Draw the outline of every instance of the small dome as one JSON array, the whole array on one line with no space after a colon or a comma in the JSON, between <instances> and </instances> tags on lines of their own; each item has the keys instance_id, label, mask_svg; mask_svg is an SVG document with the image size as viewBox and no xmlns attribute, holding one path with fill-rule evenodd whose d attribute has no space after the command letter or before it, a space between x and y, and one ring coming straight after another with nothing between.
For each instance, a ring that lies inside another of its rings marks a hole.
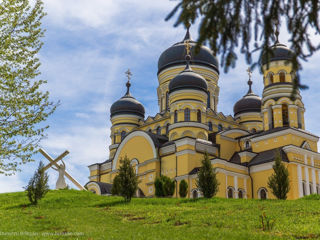
<instances>
[{"instance_id":1,"label":"small dome","mask_svg":"<svg viewBox=\"0 0 320 240\"><path fill-rule=\"evenodd\" d=\"M277 43L271 47L271 48L273 54L270 53L269 58L269 62L281 60L291 60L294 54L294 52L285 45L283 44ZM262 65L263 65L267 63L267 55L263 53L261 61Z\"/></svg>"},{"instance_id":2,"label":"small dome","mask_svg":"<svg viewBox=\"0 0 320 240\"><path fill-rule=\"evenodd\" d=\"M186 89L194 89L203 91L207 93L208 86L206 80L200 75L192 71L188 63L185 69L185 70L180 73L170 81L169 86L169 93L170 93L177 90Z\"/></svg>"},{"instance_id":3,"label":"small dome","mask_svg":"<svg viewBox=\"0 0 320 240\"><path fill-rule=\"evenodd\" d=\"M236 116L238 114L249 112L261 112L261 98L253 93L252 90L251 85L252 87L252 82L250 78L249 78L248 85L249 85L249 89L247 94L237 102L236 103L234 106L234 116ZM249 73L249 77L250 77L251 77L251 73Z\"/></svg>"},{"instance_id":4,"label":"small dome","mask_svg":"<svg viewBox=\"0 0 320 240\"><path fill-rule=\"evenodd\" d=\"M142 104L137 100L133 97L131 95L129 91L130 85L129 81L127 84L127 92L122 98L117 101L113 103L110 109L111 117L116 116L114 115L127 114L136 115L141 117L144 118L145 110Z\"/></svg>"},{"instance_id":5,"label":"small dome","mask_svg":"<svg viewBox=\"0 0 320 240\"><path fill-rule=\"evenodd\" d=\"M189 42L192 47L191 51L192 59L190 62L192 64L203 65L212 68L219 73L219 66L217 58L213 54L213 53L209 48L205 46L201 46L198 54L194 53L196 42L191 39L190 34L188 29L185 37L182 41L175 44L164 51L161 55L158 61L158 73L164 69L168 67L179 65L184 65L185 63L186 50L185 49L184 41L189 40Z\"/></svg>"}]
</instances>

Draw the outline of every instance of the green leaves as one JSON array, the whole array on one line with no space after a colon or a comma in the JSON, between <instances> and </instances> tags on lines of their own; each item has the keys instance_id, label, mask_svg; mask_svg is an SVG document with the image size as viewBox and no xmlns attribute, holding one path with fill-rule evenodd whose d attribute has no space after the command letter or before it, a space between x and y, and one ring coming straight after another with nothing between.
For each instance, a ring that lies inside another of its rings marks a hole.
<instances>
[{"instance_id":1,"label":"green leaves","mask_svg":"<svg viewBox=\"0 0 320 240\"><path fill-rule=\"evenodd\" d=\"M33 160L32 157L38 148L39 143L45 136L45 130L49 127L42 123L53 113L58 105L49 101L49 93L39 90L46 82L37 78L40 74L39 70L40 62L37 56L43 44L40 39L44 36L44 31L41 27L41 20L45 15L42 1L38 0L31 6L28 0L4 0L0 2L0 164L0 173L10 175L19 170L17 166Z\"/></svg>"}]
</instances>

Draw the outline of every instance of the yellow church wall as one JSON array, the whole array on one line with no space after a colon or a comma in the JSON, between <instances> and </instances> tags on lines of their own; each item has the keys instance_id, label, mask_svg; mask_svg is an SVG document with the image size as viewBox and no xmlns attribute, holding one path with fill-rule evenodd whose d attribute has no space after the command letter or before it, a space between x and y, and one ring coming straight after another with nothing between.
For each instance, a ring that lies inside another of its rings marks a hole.
<instances>
[{"instance_id":1,"label":"yellow church wall","mask_svg":"<svg viewBox=\"0 0 320 240\"><path fill-rule=\"evenodd\" d=\"M173 154L166 156L162 157L161 162L161 173L171 178L171 179L175 177L176 177L176 155L174 154Z\"/></svg>"},{"instance_id":2,"label":"yellow church wall","mask_svg":"<svg viewBox=\"0 0 320 240\"><path fill-rule=\"evenodd\" d=\"M251 173L251 176L253 180L253 190L254 198L259 198L258 193L259 189L263 187L263 188L267 189L267 195L268 199L275 199L274 195L272 194L271 189L268 188L268 183L267 185L268 177L273 173L273 169L268 169L270 170L258 171L260 172Z\"/></svg>"},{"instance_id":3,"label":"yellow church wall","mask_svg":"<svg viewBox=\"0 0 320 240\"><path fill-rule=\"evenodd\" d=\"M290 182L290 189L287 195L287 198L290 199L295 199L299 198L298 178L297 169L297 165L295 164L286 164L288 169Z\"/></svg>"},{"instance_id":4,"label":"yellow church wall","mask_svg":"<svg viewBox=\"0 0 320 240\"><path fill-rule=\"evenodd\" d=\"M267 65L265 65L263 66L264 72L264 78L265 80L264 85L266 86L270 84L268 80L268 75L271 71L274 75L274 83L280 82L279 74L278 74L279 72L284 70L286 73L285 81L288 82L292 82L291 74L292 68L291 64L288 64L284 61L275 61L271 63L269 63L269 69L267 69Z\"/></svg>"},{"instance_id":5,"label":"yellow church wall","mask_svg":"<svg viewBox=\"0 0 320 240\"><path fill-rule=\"evenodd\" d=\"M226 182L226 178L225 174L221 172L217 172L217 179L219 183L218 189L219 188L216 196L219 197L225 198L226 196L226 187L227 189Z\"/></svg>"},{"instance_id":6,"label":"yellow church wall","mask_svg":"<svg viewBox=\"0 0 320 240\"><path fill-rule=\"evenodd\" d=\"M230 141L225 139L219 135L217 135L216 138L216 143L219 144L220 144L220 158L224 159L229 160L235 152L236 150L239 150L239 148L237 149L237 142Z\"/></svg>"}]
</instances>

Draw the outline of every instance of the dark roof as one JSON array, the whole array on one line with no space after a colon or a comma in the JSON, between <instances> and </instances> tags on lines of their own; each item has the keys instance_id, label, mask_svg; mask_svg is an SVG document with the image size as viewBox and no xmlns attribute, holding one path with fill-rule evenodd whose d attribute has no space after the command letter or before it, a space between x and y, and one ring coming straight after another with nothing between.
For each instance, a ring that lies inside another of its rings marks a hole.
<instances>
[{"instance_id":1,"label":"dark roof","mask_svg":"<svg viewBox=\"0 0 320 240\"><path fill-rule=\"evenodd\" d=\"M99 186L101 194L111 194L112 184L107 183L103 182L102 182L91 181L86 184L86 185L93 182L97 184Z\"/></svg>"},{"instance_id":2,"label":"dark roof","mask_svg":"<svg viewBox=\"0 0 320 240\"><path fill-rule=\"evenodd\" d=\"M191 64L203 65L215 69L219 74L219 66L217 58L214 56L212 51L208 48L204 46L201 46L199 52L195 55L195 48L196 42L191 39L190 34L188 29L186 35L182 41L175 44L164 51L161 55L158 61L158 73L164 69L168 67L179 65L184 65L185 61L186 51L184 41L189 40L191 47Z\"/></svg>"},{"instance_id":3,"label":"dark roof","mask_svg":"<svg viewBox=\"0 0 320 240\"><path fill-rule=\"evenodd\" d=\"M261 164L274 161L274 160L276 156L278 151L280 151L280 155L282 159L282 161L289 162L288 158L286 154L282 149L282 147L280 148L278 148L265 151L258 153L248 164L248 166L258 165Z\"/></svg>"},{"instance_id":4,"label":"dark roof","mask_svg":"<svg viewBox=\"0 0 320 240\"><path fill-rule=\"evenodd\" d=\"M283 60L291 60L294 54L294 52L285 45L283 44L277 43L271 47L271 51L267 56L267 52L262 55L261 61L262 65L267 64L265 63L274 61Z\"/></svg>"},{"instance_id":5,"label":"dark roof","mask_svg":"<svg viewBox=\"0 0 320 240\"><path fill-rule=\"evenodd\" d=\"M158 135L148 131L145 131L145 133L146 133L150 136L154 143L155 147L160 147L164 145L164 144L168 142L168 137L162 135Z\"/></svg>"},{"instance_id":6,"label":"dark roof","mask_svg":"<svg viewBox=\"0 0 320 240\"><path fill-rule=\"evenodd\" d=\"M234 106L234 115L247 112L261 112L261 98L252 92L252 83L251 78L249 78L248 85L249 85L249 89L246 95L237 102L236 103Z\"/></svg>"},{"instance_id":7,"label":"dark roof","mask_svg":"<svg viewBox=\"0 0 320 240\"><path fill-rule=\"evenodd\" d=\"M161 146L163 147L171 145L175 145L175 142L173 141L169 141L165 143Z\"/></svg>"},{"instance_id":8,"label":"dark roof","mask_svg":"<svg viewBox=\"0 0 320 240\"><path fill-rule=\"evenodd\" d=\"M208 88L207 81L200 75L192 71L192 70L189 65L190 64L187 64L186 68L169 82L169 93L171 93L177 90L186 89L194 89L204 91L206 94Z\"/></svg>"},{"instance_id":9,"label":"dark roof","mask_svg":"<svg viewBox=\"0 0 320 240\"><path fill-rule=\"evenodd\" d=\"M127 87L127 91L125 95L120 99L114 103L112 105L110 109L111 117L112 117L119 114L126 114L137 115L144 118L145 110L142 104L132 96L131 95L129 90L131 85L129 81L128 81L126 85Z\"/></svg>"},{"instance_id":10,"label":"dark roof","mask_svg":"<svg viewBox=\"0 0 320 240\"><path fill-rule=\"evenodd\" d=\"M193 169L189 172L189 175L192 175L197 173L200 169L200 167L197 167Z\"/></svg>"},{"instance_id":11,"label":"dark roof","mask_svg":"<svg viewBox=\"0 0 320 240\"><path fill-rule=\"evenodd\" d=\"M241 159L238 153L234 153L230 159L229 162L237 164L241 164Z\"/></svg>"}]
</instances>

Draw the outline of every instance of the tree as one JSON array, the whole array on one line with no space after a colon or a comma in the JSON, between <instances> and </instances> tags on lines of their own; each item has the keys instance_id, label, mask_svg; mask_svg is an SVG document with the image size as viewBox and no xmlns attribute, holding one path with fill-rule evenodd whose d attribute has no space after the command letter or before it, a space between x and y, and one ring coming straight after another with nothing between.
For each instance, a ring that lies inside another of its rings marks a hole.
<instances>
[{"instance_id":1,"label":"tree","mask_svg":"<svg viewBox=\"0 0 320 240\"><path fill-rule=\"evenodd\" d=\"M133 168L131 165L129 160L127 156L124 156L126 157L120 159L120 163L119 172L117 176L115 177L114 181L114 185L112 189L112 193L115 193L120 195L124 197L125 202L130 202L132 197L133 197L136 192L138 188L138 177L137 177Z\"/></svg>"},{"instance_id":2,"label":"tree","mask_svg":"<svg viewBox=\"0 0 320 240\"><path fill-rule=\"evenodd\" d=\"M173 196L175 189L175 181L172 180L168 177L163 175L161 176L156 178L155 183L154 181L155 189L155 195L158 197L169 197Z\"/></svg>"},{"instance_id":3,"label":"tree","mask_svg":"<svg viewBox=\"0 0 320 240\"><path fill-rule=\"evenodd\" d=\"M38 149L39 142L45 135L45 130L49 127L42 123L52 114L58 105L49 101L49 93L41 90L46 81L38 79L40 72L39 70L40 62L38 58L38 54L43 44L40 39L44 36L44 31L41 27L41 21L45 14L43 10L43 4L41 0L36 0L32 6L28 0L4 0L0 2L0 174L10 175L20 170L18 166L33 160L32 156Z\"/></svg>"},{"instance_id":4,"label":"tree","mask_svg":"<svg viewBox=\"0 0 320 240\"><path fill-rule=\"evenodd\" d=\"M38 167L33 176L29 181L28 185L25 188L27 192L27 195L31 204L37 205L38 201L43 198L48 191L49 190L48 181L48 175L43 169L44 165L43 164L41 160Z\"/></svg>"},{"instance_id":5,"label":"tree","mask_svg":"<svg viewBox=\"0 0 320 240\"><path fill-rule=\"evenodd\" d=\"M205 198L211 198L217 194L219 183L216 177L216 173L214 168L212 167L211 162L209 159L208 153L205 153L202 162L202 166L199 170L197 176L198 174L198 178L196 184L199 189L202 193Z\"/></svg>"},{"instance_id":6,"label":"tree","mask_svg":"<svg viewBox=\"0 0 320 240\"><path fill-rule=\"evenodd\" d=\"M287 193L289 192L290 188L289 178L289 174L288 170L283 163L281 158L280 151L277 151L275 159L275 163L273 166L274 173L268 178L268 186L272 191L272 193L279 199L283 199L284 201L287 197Z\"/></svg>"},{"instance_id":7,"label":"tree","mask_svg":"<svg viewBox=\"0 0 320 240\"><path fill-rule=\"evenodd\" d=\"M180 197L185 198L187 196L188 188L188 184L184 179L180 182L179 187L179 193Z\"/></svg>"},{"instance_id":8,"label":"tree","mask_svg":"<svg viewBox=\"0 0 320 240\"><path fill-rule=\"evenodd\" d=\"M253 62L252 69L261 61L262 53L273 54L269 46L274 44L276 34L281 25L281 20L285 21L292 49L295 54L292 60L293 68L296 73L296 77L294 80L294 86L293 97L298 88L303 89L307 88L300 83L298 71L301 67L299 59L306 61L312 54L320 48L320 44L314 45L311 40L311 33L320 34L320 24L319 17L320 5L319 1L313 0L307 0L303 1L295 0L272 0L268 1L258 0L231 1L215 0L179 0L179 2L167 17L166 20L171 19L180 9L180 12L174 25L184 24L186 26L200 18L198 43L195 50L199 50L201 44L208 41L214 53L221 54L221 63L226 73L230 66L235 67L237 56L234 49L241 45L241 53L245 54L246 60L248 64L252 64L252 53L256 51L260 51L259 61Z\"/></svg>"}]
</instances>

